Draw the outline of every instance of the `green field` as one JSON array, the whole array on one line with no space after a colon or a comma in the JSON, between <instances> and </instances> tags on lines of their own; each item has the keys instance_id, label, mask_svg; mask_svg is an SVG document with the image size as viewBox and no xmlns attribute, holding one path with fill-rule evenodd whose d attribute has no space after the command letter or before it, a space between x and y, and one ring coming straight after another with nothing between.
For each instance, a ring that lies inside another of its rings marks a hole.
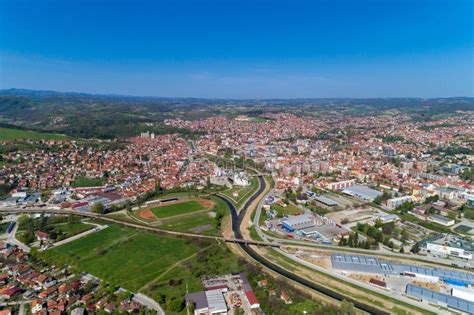
<instances>
[{"instance_id":1,"label":"green field","mask_svg":"<svg viewBox=\"0 0 474 315\"><path fill-rule=\"evenodd\" d=\"M91 229L95 227L94 226L89 224L81 223L83 222L77 222L79 223L65 224L55 225L54 227L58 232L62 232L63 234L63 239L66 238L82 233Z\"/></svg>"},{"instance_id":2,"label":"green field","mask_svg":"<svg viewBox=\"0 0 474 315\"><path fill-rule=\"evenodd\" d=\"M216 205L214 209L216 216L214 217L209 216L208 213L199 213L195 215L183 217L173 218L168 219L159 227L164 229L169 230L180 232L188 232L201 234L208 235L218 235L220 231L220 222L223 217L228 213L228 209L226 204L219 198L212 196L211 195L211 199ZM200 231L195 229L206 225L210 225L212 228Z\"/></svg>"},{"instance_id":3,"label":"green field","mask_svg":"<svg viewBox=\"0 0 474 315\"><path fill-rule=\"evenodd\" d=\"M85 271L135 292L158 276L165 270L175 263L194 254L197 250L196 246L192 245L181 239L161 236L154 234L113 225L104 230L91 234L80 239L46 251L40 254L47 261L55 265L68 264L81 271Z\"/></svg>"},{"instance_id":4,"label":"green field","mask_svg":"<svg viewBox=\"0 0 474 315\"><path fill-rule=\"evenodd\" d=\"M192 229L203 226L209 224L211 225L211 229L204 231L198 234L212 235L216 233L215 225L216 225L215 218L210 217L207 213L200 214L174 220L166 221L167 222L159 227L167 230L171 230L179 232L193 232Z\"/></svg>"},{"instance_id":5,"label":"green field","mask_svg":"<svg viewBox=\"0 0 474 315\"><path fill-rule=\"evenodd\" d=\"M189 201L171 204L158 207L154 207L150 209L157 217L161 218L165 218L178 215L199 211L207 209L205 207L196 201Z\"/></svg>"},{"instance_id":6,"label":"green field","mask_svg":"<svg viewBox=\"0 0 474 315\"><path fill-rule=\"evenodd\" d=\"M254 192L258 189L258 179L255 177L251 177L250 181L250 185L245 187L234 186L233 188L222 192L222 194L228 197L239 208L244 204L244 203L252 194ZM233 196L234 192L238 193L237 197Z\"/></svg>"},{"instance_id":7,"label":"green field","mask_svg":"<svg viewBox=\"0 0 474 315\"><path fill-rule=\"evenodd\" d=\"M224 245L204 245L200 247L199 252L195 255L175 266L155 279L148 285L143 288L142 292L154 299L164 306L167 314L187 314L185 309L178 311L171 307L171 302L175 299L182 301L187 292L192 292L204 290L200 280L202 276L211 275L220 275L235 272L244 271L243 266L239 264L238 258Z\"/></svg>"},{"instance_id":8,"label":"green field","mask_svg":"<svg viewBox=\"0 0 474 315\"><path fill-rule=\"evenodd\" d=\"M106 183L106 179L98 177L94 178L90 177L84 177L80 176L75 178L71 185L73 186L71 187L95 187L102 186Z\"/></svg>"},{"instance_id":9,"label":"green field","mask_svg":"<svg viewBox=\"0 0 474 315\"><path fill-rule=\"evenodd\" d=\"M285 207L283 207L275 203L270 206L279 213L278 214L277 216L281 218L282 217L286 215L293 215L304 212L304 210L290 203Z\"/></svg>"},{"instance_id":10,"label":"green field","mask_svg":"<svg viewBox=\"0 0 474 315\"><path fill-rule=\"evenodd\" d=\"M67 139L67 137L63 135L48 133L42 133L33 131L8 128L0 128L0 141L7 141L24 139L33 140L54 140Z\"/></svg>"}]
</instances>

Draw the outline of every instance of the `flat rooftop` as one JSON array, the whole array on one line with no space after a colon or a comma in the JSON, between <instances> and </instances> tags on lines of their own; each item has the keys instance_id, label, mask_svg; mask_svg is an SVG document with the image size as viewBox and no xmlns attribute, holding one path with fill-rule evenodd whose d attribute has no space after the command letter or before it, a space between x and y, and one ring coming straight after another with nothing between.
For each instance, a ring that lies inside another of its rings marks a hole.
<instances>
[{"instance_id":1,"label":"flat rooftop","mask_svg":"<svg viewBox=\"0 0 474 315\"><path fill-rule=\"evenodd\" d=\"M338 204L335 201L327 197L323 196L317 196L313 199L325 205L330 206L335 206Z\"/></svg>"},{"instance_id":2,"label":"flat rooftop","mask_svg":"<svg viewBox=\"0 0 474 315\"><path fill-rule=\"evenodd\" d=\"M397 275L405 272L409 272L419 274L436 277L443 279L452 279L461 281L474 286L474 274L470 273L442 268L430 268L414 265L401 264L397 263L393 263L386 261L382 261L375 257L371 256L352 255L340 253L331 255L332 266L335 269L357 272L361 272L379 274Z\"/></svg>"},{"instance_id":3,"label":"flat rooftop","mask_svg":"<svg viewBox=\"0 0 474 315\"><path fill-rule=\"evenodd\" d=\"M450 247L459 248L465 250L465 251L474 252L474 244L471 242L466 241L463 237L461 237L451 234L440 234L433 236L424 240L423 242L426 242L434 244L450 246Z\"/></svg>"},{"instance_id":4,"label":"flat rooftop","mask_svg":"<svg viewBox=\"0 0 474 315\"><path fill-rule=\"evenodd\" d=\"M429 289L417 286L410 284L406 285L406 294L415 297L428 301L439 303L443 303L447 305L452 308L457 309L470 314L474 314L474 301L470 301L442 293L437 292Z\"/></svg>"},{"instance_id":5,"label":"flat rooftop","mask_svg":"<svg viewBox=\"0 0 474 315\"><path fill-rule=\"evenodd\" d=\"M360 197L367 199L374 199L377 197L382 195L383 193L379 191L373 189L366 186L359 185L355 185L343 189L343 192L352 195Z\"/></svg>"}]
</instances>

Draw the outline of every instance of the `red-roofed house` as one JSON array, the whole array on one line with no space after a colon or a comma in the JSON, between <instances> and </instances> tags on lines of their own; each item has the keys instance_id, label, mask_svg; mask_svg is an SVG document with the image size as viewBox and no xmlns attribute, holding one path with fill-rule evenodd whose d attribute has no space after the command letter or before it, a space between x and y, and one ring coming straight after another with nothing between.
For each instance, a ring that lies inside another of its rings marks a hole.
<instances>
[{"instance_id":1,"label":"red-roofed house","mask_svg":"<svg viewBox=\"0 0 474 315\"><path fill-rule=\"evenodd\" d=\"M260 308L260 305L253 291L245 291L245 294L249 303L251 309L255 309Z\"/></svg>"}]
</instances>

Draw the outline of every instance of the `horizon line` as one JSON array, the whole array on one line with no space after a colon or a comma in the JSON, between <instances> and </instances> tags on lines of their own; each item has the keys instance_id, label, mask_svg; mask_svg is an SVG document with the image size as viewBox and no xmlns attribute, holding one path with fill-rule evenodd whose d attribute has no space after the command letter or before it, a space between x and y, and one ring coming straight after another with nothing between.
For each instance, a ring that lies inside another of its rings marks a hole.
<instances>
[{"instance_id":1,"label":"horizon line","mask_svg":"<svg viewBox=\"0 0 474 315\"><path fill-rule=\"evenodd\" d=\"M369 97L360 97L340 96L334 97L330 96L324 97L298 97L294 98L276 97L264 98L266 97L252 98L224 97L207 97L185 96L169 96L147 95L122 94L120 93L99 93L79 91L73 91L69 90L65 91L46 89L41 89L19 88L14 87L12 88L4 88L0 89L0 93L17 90L18 91L41 92L72 94L81 94L99 97L113 97L146 98L179 99L188 99L211 100L221 100L254 101L277 100L314 100L337 99L341 100L346 99L360 100L369 99L375 100L376 99L446 99L461 98L474 99L474 96L436 96L432 97L414 96L391 96Z\"/></svg>"}]
</instances>

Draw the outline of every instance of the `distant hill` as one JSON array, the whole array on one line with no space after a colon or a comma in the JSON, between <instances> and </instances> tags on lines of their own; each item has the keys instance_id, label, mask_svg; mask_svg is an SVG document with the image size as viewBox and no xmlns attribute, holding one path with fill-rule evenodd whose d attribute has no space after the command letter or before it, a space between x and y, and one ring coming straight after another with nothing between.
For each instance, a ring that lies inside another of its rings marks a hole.
<instances>
[{"instance_id":1,"label":"distant hill","mask_svg":"<svg viewBox=\"0 0 474 315\"><path fill-rule=\"evenodd\" d=\"M94 137L107 139L135 135L147 130L159 133L175 132L190 133L186 130L180 130L164 125L163 121L169 118L198 119L218 114L232 116L243 114L255 116L268 112L288 111L299 115L315 114L321 116L335 111L339 115L377 115L393 110L406 112L417 120L428 120L440 115L452 114L459 110L474 110L474 98L464 97L426 99L422 98L378 98L356 99L347 98L297 99L240 100L224 99L176 98L127 96L119 95L103 95L69 92L41 91L21 89L0 90L0 123L6 123L8 127L19 127L64 134L75 137L86 138Z\"/></svg>"}]
</instances>

